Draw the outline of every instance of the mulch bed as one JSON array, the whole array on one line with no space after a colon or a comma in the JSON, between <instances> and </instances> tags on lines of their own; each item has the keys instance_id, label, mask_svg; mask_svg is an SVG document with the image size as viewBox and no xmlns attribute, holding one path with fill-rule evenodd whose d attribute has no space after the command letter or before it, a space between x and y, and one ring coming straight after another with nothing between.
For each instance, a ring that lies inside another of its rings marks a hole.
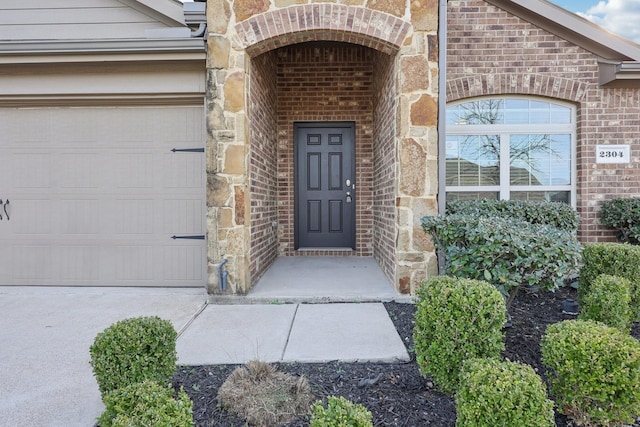
<instances>
[{"instance_id":1,"label":"mulch bed","mask_svg":"<svg viewBox=\"0 0 640 427\"><path fill-rule=\"evenodd\" d=\"M386 308L412 358L412 362L389 364L363 363L357 364L336 362L319 364L307 364L297 363L276 365L280 371L307 377L316 398L320 399L329 395L341 396L365 406L373 413L374 426L455 426L455 404L453 398L438 392L431 382L420 375L414 359L412 331L415 306L409 304L385 303ZM576 291L569 287L554 292L523 293L516 298L511 309L512 327L506 329L504 358L529 364L544 377L544 369L541 363L540 340L547 326L576 316L562 314L562 301L567 298L576 298ZM180 366L172 384L176 387L183 387L194 403L194 419L196 426L245 427L245 421L229 415L218 407L216 396L218 389L237 365L215 365L211 366ZM563 415L556 415L556 426L572 426ZM308 419L302 418L286 426L291 427L308 426ZM640 324L635 324L632 335L640 340Z\"/></svg>"}]
</instances>

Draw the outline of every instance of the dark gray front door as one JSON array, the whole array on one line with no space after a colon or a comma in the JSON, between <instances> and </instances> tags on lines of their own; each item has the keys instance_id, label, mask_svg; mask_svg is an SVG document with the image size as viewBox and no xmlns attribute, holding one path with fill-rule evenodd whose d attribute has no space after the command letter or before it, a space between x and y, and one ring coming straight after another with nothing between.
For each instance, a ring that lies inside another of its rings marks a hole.
<instances>
[{"instance_id":1,"label":"dark gray front door","mask_svg":"<svg viewBox=\"0 0 640 427\"><path fill-rule=\"evenodd\" d=\"M296 213L295 236L296 248L355 248L355 157L354 153L355 139L354 123L350 122L342 122L332 123L315 122L294 124L295 164L295 202Z\"/></svg>"}]
</instances>

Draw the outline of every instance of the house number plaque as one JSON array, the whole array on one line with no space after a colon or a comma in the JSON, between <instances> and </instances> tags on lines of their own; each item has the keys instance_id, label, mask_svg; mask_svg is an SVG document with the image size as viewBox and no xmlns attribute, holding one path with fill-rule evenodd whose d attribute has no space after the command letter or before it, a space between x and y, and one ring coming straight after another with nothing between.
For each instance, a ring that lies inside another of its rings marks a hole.
<instances>
[{"instance_id":1,"label":"house number plaque","mask_svg":"<svg viewBox=\"0 0 640 427\"><path fill-rule=\"evenodd\" d=\"M630 163L631 159L631 154L630 145L597 145L596 148L596 163L615 163L619 164L624 163Z\"/></svg>"}]
</instances>

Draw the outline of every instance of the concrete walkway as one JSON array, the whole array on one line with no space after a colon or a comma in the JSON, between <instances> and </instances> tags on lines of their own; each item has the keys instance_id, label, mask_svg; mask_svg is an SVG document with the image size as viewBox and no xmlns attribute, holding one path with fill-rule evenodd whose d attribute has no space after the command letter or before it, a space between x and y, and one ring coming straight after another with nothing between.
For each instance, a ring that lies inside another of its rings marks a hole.
<instances>
[{"instance_id":1,"label":"concrete walkway","mask_svg":"<svg viewBox=\"0 0 640 427\"><path fill-rule=\"evenodd\" d=\"M402 297L394 289L374 259L369 257L281 257L276 259L269 269L258 281L247 296L251 300L259 302L279 301L286 302L373 302L397 300Z\"/></svg>"},{"instance_id":2,"label":"concrete walkway","mask_svg":"<svg viewBox=\"0 0 640 427\"><path fill-rule=\"evenodd\" d=\"M333 304L229 305L208 305L180 337L177 344L180 363L188 365L244 363L254 359L270 362L323 362L337 360L352 362L376 361L383 362L405 361L410 358L382 303L337 303Z\"/></svg>"},{"instance_id":3,"label":"concrete walkway","mask_svg":"<svg viewBox=\"0 0 640 427\"><path fill-rule=\"evenodd\" d=\"M393 361L408 360L407 352L381 303L291 304L259 304L259 299L244 298L245 304L209 304L204 289L77 288L0 287L0 426L92 426L103 409L98 389L89 364L89 347L98 333L115 322L129 317L155 315L171 321L179 334L177 349L180 364L210 364L243 363L249 360L319 362L331 360L358 361ZM343 296L335 300L350 299Z\"/></svg>"}]
</instances>

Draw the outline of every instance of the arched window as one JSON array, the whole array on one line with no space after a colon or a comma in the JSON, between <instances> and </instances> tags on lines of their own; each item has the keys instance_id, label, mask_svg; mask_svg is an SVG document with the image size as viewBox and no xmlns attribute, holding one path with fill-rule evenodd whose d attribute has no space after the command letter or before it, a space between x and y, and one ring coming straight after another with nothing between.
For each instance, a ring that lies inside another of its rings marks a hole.
<instances>
[{"instance_id":1,"label":"arched window","mask_svg":"<svg viewBox=\"0 0 640 427\"><path fill-rule=\"evenodd\" d=\"M446 150L446 200L491 198L496 199L544 200L564 202L575 206L575 108L569 105L551 102L538 98L501 97L497 98L481 98L448 105L446 113L447 127Z\"/></svg>"}]
</instances>

